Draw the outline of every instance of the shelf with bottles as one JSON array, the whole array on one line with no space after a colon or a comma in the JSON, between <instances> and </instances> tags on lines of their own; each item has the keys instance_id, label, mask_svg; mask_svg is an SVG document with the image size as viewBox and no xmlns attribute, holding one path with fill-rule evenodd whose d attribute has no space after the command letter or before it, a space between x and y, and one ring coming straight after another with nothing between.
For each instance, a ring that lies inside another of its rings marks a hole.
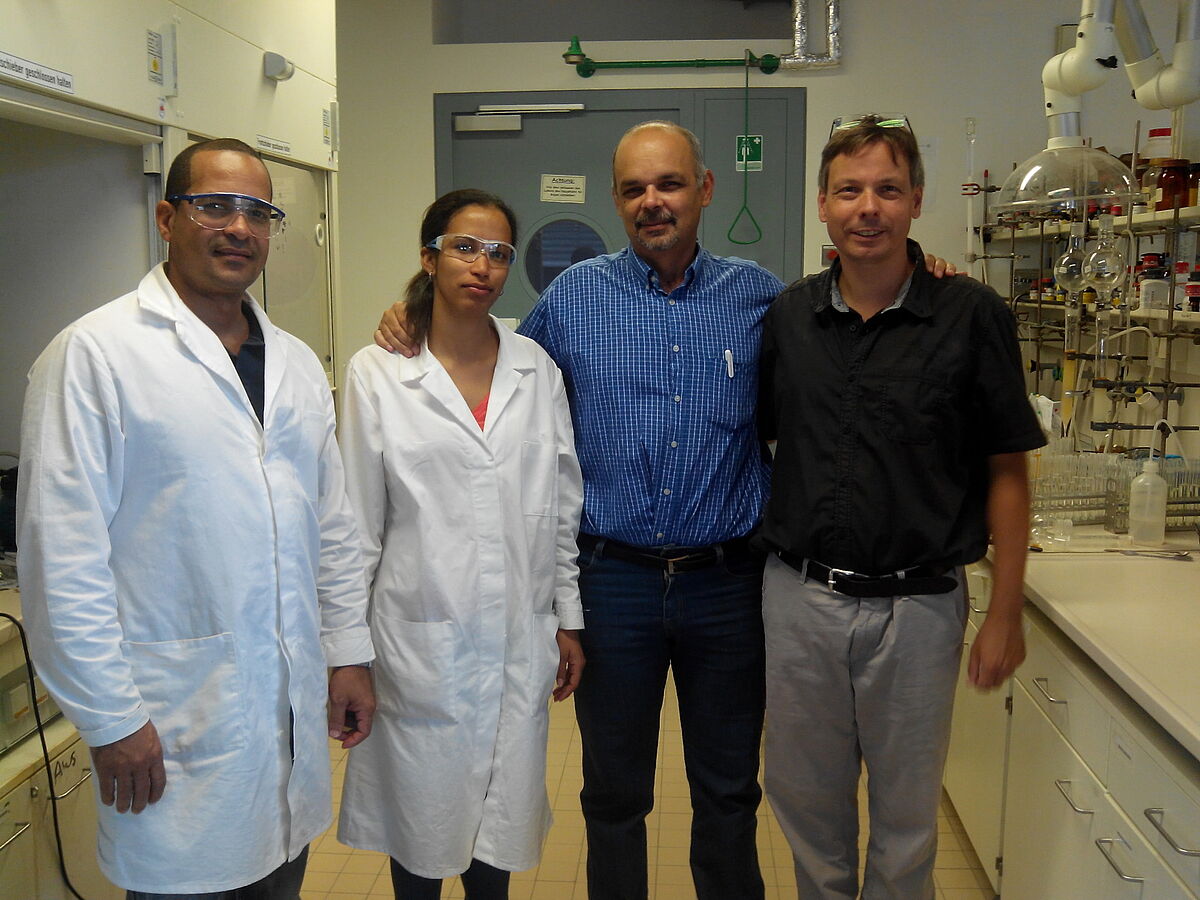
<instances>
[{"instance_id":1,"label":"shelf with bottles","mask_svg":"<svg viewBox=\"0 0 1200 900\"><path fill-rule=\"evenodd\" d=\"M1181 337L1200 334L1200 312L1176 308L1171 317L1172 331ZM1039 309L1045 314L1050 314L1057 318L1065 315L1068 304L1058 298L1037 300L1019 297L1014 305L1019 311L1034 311ZM1155 331L1164 329L1168 321L1168 311L1164 309L1138 309L1130 310L1130 318L1137 324L1150 324ZM1092 302L1084 305L1083 310L1090 317L1094 317L1096 310L1096 304Z\"/></svg>"},{"instance_id":2,"label":"shelf with bottles","mask_svg":"<svg viewBox=\"0 0 1200 900\"><path fill-rule=\"evenodd\" d=\"M1019 239L1035 239L1042 235L1049 237L1067 236L1070 230L1071 219L1051 218L1044 221L1026 220L1016 223L998 222L985 223L982 227L985 241L992 243L1012 237ZM1117 233L1129 230L1136 232L1157 232L1174 227L1176 223L1174 209L1136 212L1131 216L1125 213L1114 216ZM1182 228L1200 228L1200 206L1190 206L1178 209L1178 226ZM1089 235L1095 235L1098 231L1097 219L1092 218L1087 221Z\"/></svg>"}]
</instances>

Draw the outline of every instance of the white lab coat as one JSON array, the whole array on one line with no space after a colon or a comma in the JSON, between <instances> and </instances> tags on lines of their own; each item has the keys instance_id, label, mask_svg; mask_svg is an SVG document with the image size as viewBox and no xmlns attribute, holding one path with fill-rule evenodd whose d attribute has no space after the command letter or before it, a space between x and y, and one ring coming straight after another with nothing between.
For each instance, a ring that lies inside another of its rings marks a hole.
<instances>
[{"instance_id":1,"label":"white lab coat","mask_svg":"<svg viewBox=\"0 0 1200 900\"><path fill-rule=\"evenodd\" d=\"M265 340L265 430L260 424L220 339L184 306L159 265L134 291L86 315L57 336L33 366L25 402L18 507L22 606L39 675L89 746L108 744L153 721L163 745L167 782L163 799L136 816L101 805L98 841L101 869L118 886L145 892L210 892L251 884L297 854L327 827L330 817L330 771L326 733L327 667L372 659L360 550L334 435L333 407L322 366L299 340L273 327L256 305ZM295 761L289 762L289 710L295 710Z\"/></svg>"},{"instance_id":2,"label":"white lab coat","mask_svg":"<svg viewBox=\"0 0 1200 900\"><path fill-rule=\"evenodd\" d=\"M551 819L544 780L549 703L559 660L557 629L583 627L575 561L582 482L561 374L540 346L493 321L501 342L482 431L448 374L428 348L411 360L369 346L354 356L348 368L341 433L352 505L358 517L371 593L371 626L378 657L375 666L378 713L372 738L349 753L338 838L351 846L386 852L414 874L439 879L463 872L473 858L512 872L536 866Z\"/></svg>"}]
</instances>

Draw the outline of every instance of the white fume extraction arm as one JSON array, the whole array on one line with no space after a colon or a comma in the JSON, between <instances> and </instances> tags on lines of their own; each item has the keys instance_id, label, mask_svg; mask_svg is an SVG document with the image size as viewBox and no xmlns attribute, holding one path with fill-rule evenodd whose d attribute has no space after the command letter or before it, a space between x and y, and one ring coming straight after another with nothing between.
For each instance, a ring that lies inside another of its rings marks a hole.
<instances>
[{"instance_id":1,"label":"white fume extraction arm","mask_svg":"<svg viewBox=\"0 0 1200 900\"><path fill-rule=\"evenodd\" d=\"M1172 64L1165 64L1152 36L1139 0L1083 0L1075 45L1045 63L1042 74L1050 149L1083 145L1080 123L1080 95L1101 85L1118 65L1116 51L1118 44L1137 103L1148 109L1175 109L1200 98L1200 0L1179 0L1175 49Z\"/></svg>"},{"instance_id":2,"label":"white fume extraction arm","mask_svg":"<svg viewBox=\"0 0 1200 900\"><path fill-rule=\"evenodd\" d=\"M1175 45L1172 63L1166 66L1152 38L1139 0L1121 0L1116 17L1117 35L1128 76L1138 103L1148 109L1174 109L1200 99L1200 0L1179 0Z\"/></svg>"},{"instance_id":3,"label":"white fume extraction arm","mask_svg":"<svg viewBox=\"0 0 1200 900\"><path fill-rule=\"evenodd\" d=\"M1114 14L1115 0L1083 0L1075 45L1050 59L1043 68L1042 78L1049 133L1048 150L1083 145L1080 123L1080 95L1103 84L1117 65ZM1135 5L1139 0L1124 0Z\"/></svg>"}]
</instances>

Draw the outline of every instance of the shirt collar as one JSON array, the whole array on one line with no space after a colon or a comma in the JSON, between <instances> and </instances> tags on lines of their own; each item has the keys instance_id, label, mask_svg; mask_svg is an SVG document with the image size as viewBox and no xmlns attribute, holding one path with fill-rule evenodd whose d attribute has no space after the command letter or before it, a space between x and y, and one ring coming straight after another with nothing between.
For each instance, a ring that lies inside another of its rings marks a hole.
<instances>
[{"instance_id":1,"label":"shirt collar","mask_svg":"<svg viewBox=\"0 0 1200 900\"><path fill-rule=\"evenodd\" d=\"M634 249L631 243L626 249L627 260L641 281L650 288L656 290L660 290L658 274ZM684 279L680 286L688 286L701 276L706 265L711 255L697 244L697 251L692 261L685 271Z\"/></svg>"},{"instance_id":2,"label":"shirt collar","mask_svg":"<svg viewBox=\"0 0 1200 900\"><path fill-rule=\"evenodd\" d=\"M932 311L925 291L919 289L915 292L911 290L914 284L919 286L930 277L924 267L924 253L918 243L911 239L907 239L907 254L910 261L914 263L914 268L901 287L893 303L880 312L886 312L903 307L918 318L928 318ZM840 259L835 258L830 268L825 274L829 291L820 291L813 299L814 311L819 312L828 307L844 313L850 311L842 296L838 287L838 279L841 269Z\"/></svg>"}]
</instances>

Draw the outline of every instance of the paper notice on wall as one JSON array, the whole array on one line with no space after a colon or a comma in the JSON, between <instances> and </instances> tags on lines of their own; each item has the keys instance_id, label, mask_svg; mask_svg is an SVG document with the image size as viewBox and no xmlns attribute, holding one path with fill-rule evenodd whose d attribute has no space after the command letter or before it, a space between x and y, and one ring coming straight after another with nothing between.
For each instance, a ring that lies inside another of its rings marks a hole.
<instances>
[{"instance_id":1,"label":"paper notice on wall","mask_svg":"<svg viewBox=\"0 0 1200 900\"><path fill-rule=\"evenodd\" d=\"M582 204L586 202L586 175L566 175L542 174L541 178L539 199L543 202L573 203Z\"/></svg>"},{"instance_id":2,"label":"paper notice on wall","mask_svg":"<svg viewBox=\"0 0 1200 900\"><path fill-rule=\"evenodd\" d=\"M75 94L73 75L0 51L0 74L29 84L63 93Z\"/></svg>"}]
</instances>

